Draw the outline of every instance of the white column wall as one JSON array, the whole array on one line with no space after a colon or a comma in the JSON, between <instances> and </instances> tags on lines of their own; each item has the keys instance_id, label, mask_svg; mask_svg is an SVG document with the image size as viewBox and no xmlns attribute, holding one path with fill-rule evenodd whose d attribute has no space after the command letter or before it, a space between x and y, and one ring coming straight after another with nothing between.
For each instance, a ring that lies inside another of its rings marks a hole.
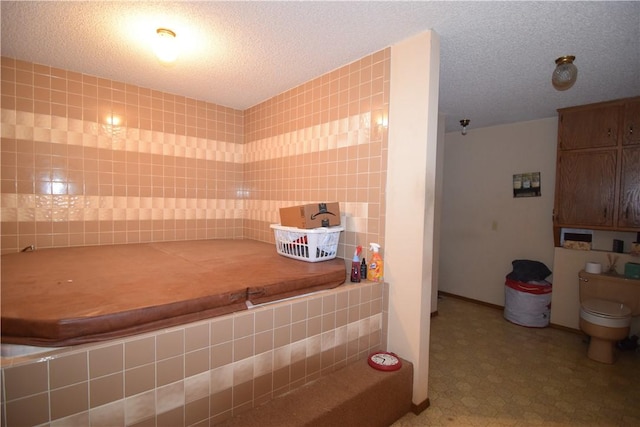
<instances>
[{"instance_id":1,"label":"white column wall","mask_svg":"<svg viewBox=\"0 0 640 427\"><path fill-rule=\"evenodd\" d=\"M389 286L389 305L388 348L414 364L413 405L422 406L428 398L428 379L431 294L434 277L434 232L436 213L436 175L438 124L439 39L436 33L428 31L401 42L391 47L391 62L388 171L386 192L385 279Z\"/></svg>"}]
</instances>

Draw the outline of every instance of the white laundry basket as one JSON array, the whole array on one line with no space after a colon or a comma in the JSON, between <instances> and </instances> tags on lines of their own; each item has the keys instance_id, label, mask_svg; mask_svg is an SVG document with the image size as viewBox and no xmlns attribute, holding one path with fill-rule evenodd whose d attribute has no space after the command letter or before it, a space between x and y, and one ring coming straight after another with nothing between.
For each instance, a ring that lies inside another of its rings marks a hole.
<instances>
[{"instance_id":1,"label":"white laundry basket","mask_svg":"<svg viewBox=\"0 0 640 427\"><path fill-rule=\"evenodd\" d=\"M271 227L274 231L275 235L275 241L277 252L281 255L291 258L308 262L316 262L329 260L335 258L337 254L337 250L340 234L344 230L344 226L325 227L310 229L305 229L283 226L279 224L272 224Z\"/></svg>"}]
</instances>

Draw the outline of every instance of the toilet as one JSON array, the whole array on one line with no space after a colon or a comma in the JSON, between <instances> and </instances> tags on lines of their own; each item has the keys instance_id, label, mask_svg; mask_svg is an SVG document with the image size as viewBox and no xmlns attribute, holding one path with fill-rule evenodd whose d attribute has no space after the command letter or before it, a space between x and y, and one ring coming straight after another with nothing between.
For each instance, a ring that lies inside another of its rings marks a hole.
<instances>
[{"instance_id":1,"label":"toilet","mask_svg":"<svg viewBox=\"0 0 640 427\"><path fill-rule=\"evenodd\" d=\"M640 280L627 278L620 276L588 273L583 270L578 274L579 278L580 317L579 325L581 330L590 337L590 341L587 356L591 359L603 363L612 364L615 360L615 343L629 336L632 317L640 315Z\"/></svg>"}]
</instances>

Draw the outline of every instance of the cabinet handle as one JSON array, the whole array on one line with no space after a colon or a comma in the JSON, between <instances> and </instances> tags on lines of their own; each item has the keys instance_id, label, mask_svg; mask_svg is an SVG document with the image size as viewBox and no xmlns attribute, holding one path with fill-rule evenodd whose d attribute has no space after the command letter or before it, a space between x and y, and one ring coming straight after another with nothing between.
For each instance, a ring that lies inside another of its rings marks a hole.
<instances>
[{"instance_id":1,"label":"cabinet handle","mask_svg":"<svg viewBox=\"0 0 640 427\"><path fill-rule=\"evenodd\" d=\"M633 133L633 125L630 125L629 128L629 135L632 135Z\"/></svg>"},{"instance_id":2,"label":"cabinet handle","mask_svg":"<svg viewBox=\"0 0 640 427\"><path fill-rule=\"evenodd\" d=\"M608 128L607 135L609 137L611 137L611 128Z\"/></svg>"}]
</instances>

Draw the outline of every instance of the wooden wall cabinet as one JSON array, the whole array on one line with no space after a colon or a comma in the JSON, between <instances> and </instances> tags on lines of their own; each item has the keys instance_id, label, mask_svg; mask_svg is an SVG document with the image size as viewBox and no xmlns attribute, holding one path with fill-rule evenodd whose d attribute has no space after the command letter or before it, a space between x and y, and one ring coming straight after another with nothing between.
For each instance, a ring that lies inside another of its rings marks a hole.
<instances>
[{"instance_id":1,"label":"wooden wall cabinet","mask_svg":"<svg viewBox=\"0 0 640 427\"><path fill-rule=\"evenodd\" d=\"M623 148L622 152L621 173L620 196L618 220L618 226L622 228L640 228L640 144L636 147Z\"/></svg>"},{"instance_id":2,"label":"wooden wall cabinet","mask_svg":"<svg viewBox=\"0 0 640 427\"><path fill-rule=\"evenodd\" d=\"M559 109L555 204L553 219L555 245L560 246L560 228L573 228L627 231L640 231L640 97L636 97L602 103Z\"/></svg>"},{"instance_id":3,"label":"wooden wall cabinet","mask_svg":"<svg viewBox=\"0 0 640 427\"><path fill-rule=\"evenodd\" d=\"M623 145L629 145L636 144L640 145L640 98L636 98L635 100L630 100L625 103L623 133Z\"/></svg>"}]
</instances>

